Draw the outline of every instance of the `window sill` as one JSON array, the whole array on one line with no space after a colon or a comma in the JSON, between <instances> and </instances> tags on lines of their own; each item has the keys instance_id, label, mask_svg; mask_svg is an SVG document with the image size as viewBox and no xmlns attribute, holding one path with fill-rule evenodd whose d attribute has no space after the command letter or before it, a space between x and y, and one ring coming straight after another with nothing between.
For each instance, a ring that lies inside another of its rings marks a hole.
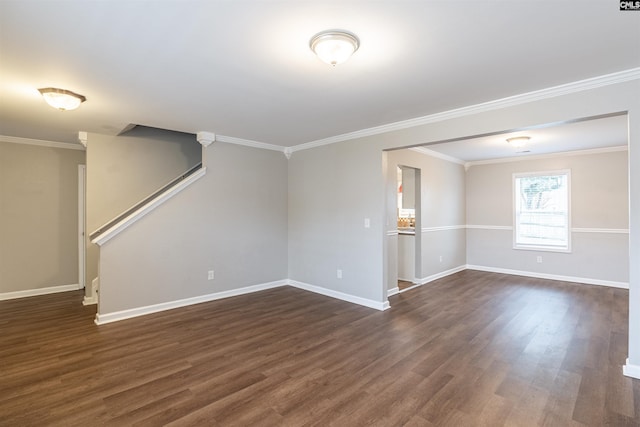
<instances>
[{"instance_id":1,"label":"window sill","mask_svg":"<svg viewBox=\"0 0 640 427\"><path fill-rule=\"evenodd\" d=\"M513 249L516 250L521 250L541 252L545 252L566 253L572 253L571 247L567 248L548 247L542 246L515 246L514 244Z\"/></svg>"}]
</instances>

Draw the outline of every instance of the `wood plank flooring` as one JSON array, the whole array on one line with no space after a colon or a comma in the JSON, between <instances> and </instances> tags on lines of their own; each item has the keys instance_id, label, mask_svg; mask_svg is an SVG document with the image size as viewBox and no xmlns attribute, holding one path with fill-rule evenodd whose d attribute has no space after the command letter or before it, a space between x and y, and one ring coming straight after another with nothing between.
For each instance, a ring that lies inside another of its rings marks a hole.
<instances>
[{"instance_id":1,"label":"wood plank flooring","mask_svg":"<svg viewBox=\"0 0 640 427\"><path fill-rule=\"evenodd\" d=\"M392 309L381 312L288 287L173 310L97 327L93 322L95 307L81 306L82 294L75 292L0 302L0 426L161 426L362 426L640 426L640 382L621 375L627 353L628 291L473 271L464 271L390 298Z\"/></svg>"},{"instance_id":2,"label":"wood plank flooring","mask_svg":"<svg viewBox=\"0 0 640 427\"><path fill-rule=\"evenodd\" d=\"M398 288L399 290L403 290L413 286L415 284L409 281L402 280L398 280Z\"/></svg>"}]
</instances>

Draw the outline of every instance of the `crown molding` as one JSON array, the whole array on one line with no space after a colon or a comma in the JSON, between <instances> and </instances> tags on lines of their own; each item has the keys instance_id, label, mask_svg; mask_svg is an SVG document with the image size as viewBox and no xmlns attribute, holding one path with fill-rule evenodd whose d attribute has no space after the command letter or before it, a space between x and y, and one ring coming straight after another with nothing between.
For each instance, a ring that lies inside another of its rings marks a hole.
<instances>
[{"instance_id":1,"label":"crown molding","mask_svg":"<svg viewBox=\"0 0 640 427\"><path fill-rule=\"evenodd\" d=\"M0 135L0 142L4 142L11 143L31 145L55 148L78 150L84 151L85 147L79 144L68 143L52 141L34 139Z\"/></svg>"},{"instance_id":2,"label":"crown molding","mask_svg":"<svg viewBox=\"0 0 640 427\"><path fill-rule=\"evenodd\" d=\"M250 147L276 151L284 153L287 147L255 141L222 135L216 135L216 141L239 145L248 146Z\"/></svg>"},{"instance_id":3,"label":"crown molding","mask_svg":"<svg viewBox=\"0 0 640 427\"><path fill-rule=\"evenodd\" d=\"M492 159L467 162L464 164L466 169L467 169L473 166L491 164L538 160L550 158L585 155L599 154L624 151L628 151L628 146L623 146L605 147L601 148L581 150L544 154L538 155Z\"/></svg>"},{"instance_id":4,"label":"crown molding","mask_svg":"<svg viewBox=\"0 0 640 427\"><path fill-rule=\"evenodd\" d=\"M292 152L303 150L345 141L414 127L499 109L574 93L625 82L633 80L640 79L640 67L560 85L477 104L420 117L355 131L297 145L290 148Z\"/></svg>"},{"instance_id":5,"label":"crown molding","mask_svg":"<svg viewBox=\"0 0 640 427\"><path fill-rule=\"evenodd\" d=\"M461 165L466 165L466 162L460 159L440 153L429 149L425 147L412 147L408 149L428 156L437 158L453 163Z\"/></svg>"},{"instance_id":6,"label":"crown molding","mask_svg":"<svg viewBox=\"0 0 640 427\"><path fill-rule=\"evenodd\" d=\"M216 141L216 137L215 133L208 132L204 131L199 131L196 135L197 140L202 146L206 148L207 147L212 143Z\"/></svg>"},{"instance_id":7,"label":"crown molding","mask_svg":"<svg viewBox=\"0 0 640 427\"><path fill-rule=\"evenodd\" d=\"M78 134L78 140L82 145L86 150L88 139L88 133L84 131L79 131Z\"/></svg>"}]
</instances>

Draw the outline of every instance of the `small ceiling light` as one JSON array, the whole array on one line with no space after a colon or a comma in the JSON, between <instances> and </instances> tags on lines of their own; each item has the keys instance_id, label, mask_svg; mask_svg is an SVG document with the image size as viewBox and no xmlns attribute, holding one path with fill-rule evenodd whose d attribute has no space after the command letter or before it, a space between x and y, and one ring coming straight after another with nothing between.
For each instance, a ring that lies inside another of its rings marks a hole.
<instances>
[{"instance_id":1,"label":"small ceiling light","mask_svg":"<svg viewBox=\"0 0 640 427\"><path fill-rule=\"evenodd\" d=\"M82 102L86 101L86 97L67 90L55 88L45 88L41 89L38 89L47 103L51 106L62 111L73 110L79 107Z\"/></svg>"},{"instance_id":2,"label":"small ceiling light","mask_svg":"<svg viewBox=\"0 0 640 427\"><path fill-rule=\"evenodd\" d=\"M505 140L514 147L514 148L519 149L523 148L528 142L531 138L527 136L520 136L516 137L508 138Z\"/></svg>"},{"instance_id":3,"label":"small ceiling light","mask_svg":"<svg viewBox=\"0 0 640 427\"><path fill-rule=\"evenodd\" d=\"M319 33L312 37L309 44L312 51L324 62L334 66L345 62L354 52L358 50L360 42L357 36L346 31L340 30L328 30Z\"/></svg>"}]
</instances>

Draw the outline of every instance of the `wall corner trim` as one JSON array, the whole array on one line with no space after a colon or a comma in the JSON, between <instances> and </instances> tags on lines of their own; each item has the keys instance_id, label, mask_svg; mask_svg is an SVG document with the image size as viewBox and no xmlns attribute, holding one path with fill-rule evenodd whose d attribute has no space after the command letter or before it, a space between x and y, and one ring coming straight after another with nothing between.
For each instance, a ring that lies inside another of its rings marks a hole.
<instances>
[{"instance_id":1,"label":"wall corner trim","mask_svg":"<svg viewBox=\"0 0 640 427\"><path fill-rule=\"evenodd\" d=\"M215 133L214 133L202 131L198 132L196 137L198 142L204 147L208 147L210 144L216 141L216 137Z\"/></svg>"},{"instance_id":2,"label":"wall corner trim","mask_svg":"<svg viewBox=\"0 0 640 427\"><path fill-rule=\"evenodd\" d=\"M623 373L625 376L637 379L640 379L640 365L634 365L629 363L629 359L627 357L626 362L626 363L623 367Z\"/></svg>"},{"instance_id":3,"label":"wall corner trim","mask_svg":"<svg viewBox=\"0 0 640 427\"><path fill-rule=\"evenodd\" d=\"M81 131L79 132L78 133L78 140L82 145L82 146L86 148L87 146L88 139L88 135L87 132Z\"/></svg>"}]
</instances>

